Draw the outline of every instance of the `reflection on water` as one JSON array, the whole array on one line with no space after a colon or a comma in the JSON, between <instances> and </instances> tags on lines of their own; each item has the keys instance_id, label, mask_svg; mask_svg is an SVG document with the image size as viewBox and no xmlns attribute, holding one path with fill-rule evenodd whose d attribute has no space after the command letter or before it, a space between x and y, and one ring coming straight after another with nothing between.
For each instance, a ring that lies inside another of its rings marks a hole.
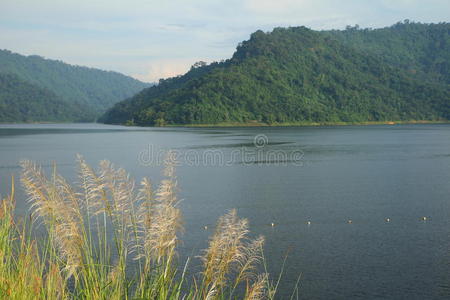
<instances>
[{"instance_id":1,"label":"reflection on water","mask_svg":"<svg viewBox=\"0 0 450 300\"><path fill-rule=\"evenodd\" d=\"M32 159L42 163L45 169L50 170L53 163L57 163L59 172L70 180L76 180L75 154L81 153L91 165L105 158L126 169L138 180L145 175L157 182L160 178L161 164L143 164L139 155L151 146L154 151L176 150L181 154L190 153L200 160L198 164L190 164L183 155L177 171L186 229L181 247L181 257L198 255L204 247L218 217L231 208L237 208L240 216L249 218L253 234L263 234L267 240L265 251L269 269L276 276L284 257L288 255L286 268L282 282L280 300L289 297L296 279L301 272L300 294L303 299L368 298L397 299L442 299L450 297L450 250L450 125L421 125L281 128L145 128L110 126L93 124L38 124L34 125L0 125L0 191L8 191L11 175L18 176L18 162L22 159ZM255 159L249 163L232 154L241 149L253 153L284 153L288 159ZM213 150L234 162L226 165L211 161L205 154ZM18 209L20 214L26 215L29 207L19 192ZM266 136L268 143L260 147L255 145L255 136ZM289 158L289 153L302 153L301 164Z\"/></svg>"}]
</instances>

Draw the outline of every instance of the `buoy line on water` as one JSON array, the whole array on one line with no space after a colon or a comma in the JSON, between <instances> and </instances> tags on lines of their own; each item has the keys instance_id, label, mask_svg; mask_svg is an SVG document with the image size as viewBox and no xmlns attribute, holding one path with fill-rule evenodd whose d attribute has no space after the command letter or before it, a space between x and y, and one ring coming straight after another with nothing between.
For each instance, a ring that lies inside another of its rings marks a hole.
<instances>
[{"instance_id":1,"label":"buoy line on water","mask_svg":"<svg viewBox=\"0 0 450 300\"><path fill-rule=\"evenodd\" d=\"M424 216L419 219L424 222L429 220L431 218ZM385 217L387 218L384 218L384 222L387 223L389 223L393 220L389 217ZM353 224L353 220L351 219L349 219L345 222L348 224ZM310 226L311 224L312 226L312 222L313 221L310 220L306 221L306 225ZM269 225L269 226L274 227L276 226L275 222L271 222ZM205 229L207 228L205 225Z\"/></svg>"},{"instance_id":2,"label":"buoy line on water","mask_svg":"<svg viewBox=\"0 0 450 300\"><path fill-rule=\"evenodd\" d=\"M430 217L422 216L424 217L420 217L420 221L425 222L430 220ZM389 217L385 217L387 218L384 218L384 222L387 223L389 223L393 220ZM267 224L273 228L279 225L274 222L269 223L271 224ZM352 219L347 219L346 224L354 224ZM306 221L305 224L309 226L312 225L312 221L310 220ZM204 230L208 230L208 226L206 225L202 227Z\"/></svg>"}]
</instances>

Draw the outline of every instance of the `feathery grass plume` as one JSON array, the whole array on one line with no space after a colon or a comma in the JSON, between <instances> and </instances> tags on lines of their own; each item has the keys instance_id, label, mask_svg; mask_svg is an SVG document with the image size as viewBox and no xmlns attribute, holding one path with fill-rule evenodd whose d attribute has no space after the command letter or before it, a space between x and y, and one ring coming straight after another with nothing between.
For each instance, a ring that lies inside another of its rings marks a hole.
<instances>
[{"instance_id":1,"label":"feathery grass plume","mask_svg":"<svg viewBox=\"0 0 450 300\"><path fill-rule=\"evenodd\" d=\"M264 238L260 237L253 240L249 239L248 234L248 220L238 218L236 210L231 210L230 212L219 219L216 230L209 243L209 246L202 257L204 267L202 288L203 288L202 294L207 298L209 294L212 299L218 297L223 294L227 286L231 298L240 284L247 283L247 293L248 299L264 299L269 297L270 288L268 284L268 275L258 275L258 267L263 261L263 250Z\"/></svg>"},{"instance_id":2,"label":"feathery grass plume","mask_svg":"<svg viewBox=\"0 0 450 300\"><path fill-rule=\"evenodd\" d=\"M150 181L146 178L143 178L141 182L141 187L139 191L138 200L141 204L139 208L139 218L142 223L141 224L143 228L149 228L152 221L152 218L151 218L153 210L154 200L152 185Z\"/></svg>"},{"instance_id":3,"label":"feathery grass plume","mask_svg":"<svg viewBox=\"0 0 450 300\"><path fill-rule=\"evenodd\" d=\"M82 197L83 201L83 207L88 216L93 215L97 215L103 212L107 213L111 210L110 205L107 199L105 191L105 185L101 179L90 166L86 162L81 155L77 154L78 170L78 174L80 182L80 186L83 191Z\"/></svg>"},{"instance_id":4,"label":"feathery grass plume","mask_svg":"<svg viewBox=\"0 0 450 300\"><path fill-rule=\"evenodd\" d=\"M36 214L45 221L49 229L49 233L56 245L61 256L65 261L64 269L66 273L66 278L76 275L77 269L83 264L82 259L82 253L83 241L80 229L80 218L81 214L77 205L78 201L76 193L70 188L63 178L55 173L52 180L48 180L40 168L35 164L29 161L21 162L23 170L21 181L28 195L30 201L34 210L33 214Z\"/></svg>"},{"instance_id":5,"label":"feathery grass plume","mask_svg":"<svg viewBox=\"0 0 450 300\"><path fill-rule=\"evenodd\" d=\"M100 177L104 183L110 198L111 211L111 215L110 215L114 231L114 242L115 240L117 254L119 258L117 267L121 272L117 271L124 279L125 277L127 260L128 254L131 249L132 237L136 231L135 202L134 188L135 184L126 171L122 168L116 169L113 164L108 161L104 160L100 162Z\"/></svg>"},{"instance_id":6,"label":"feathery grass plume","mask_svg":"<svg viewBox=\"0 0 450 300\"><path fill-rule=\"evenodd\" d=\"M47 265L42 262L36 241L31 239L26 222L14 219L15 200L14 197L14 178L12 179L11 195L0 202L0 282L0 299L32 300L37 299L57 299L53 295L57 295L58 299L63 299L65 292L65 281L60 281L62 285L49 284L49 275L44 274ZM61 276L60 268L57 268L57 276Z\"/></svg>"},{"instance_id":7,"label":"feathery grass plume","mask_svg":"<svg viewBox=\"0 0 450 300\"><path fill-rule=\"evenodd\" d=\"M236 210L231 210L230 212L219 219L216 230L209 243L209 246L205 253L201 258L203 260L204 268L203 276L204 278L204 286L209 291L212 287L220 289L227 285L227 277L239 263L244 260L246 248L245 240L248 233L248 221L245 219L239 219L237 216Z\"/></svg>"},{"instance_id":8,"label":"feathery grass plume","mask_svg":"<svg viewBox=\"0 0 450 300\"><path fill-rule=\"evenodd\" d=\"M214 300L218 295L218 291L215 286L214 283L209 289L205 297L204 296L205 300Z\"/></svg>"},{"instance_id":9,"label":"feathery grass plume","mask_svg":"<svg viewBox=\"0 0 450 300\"><path fill-rule=\"evenodd\" d=\"M116 169L112 163L106 160L102 160L99 165L100 169L100 177L108 191L111 198L111 205L114 213L118 216L123 217L130 213L131 206L133 202L134 181L130 179L129 175L123 168Z\"/></svg>"},{"instance_id":10,"label":"feathery grass plume","mask_svg":"<svg viewBox=\"0 0 450 300\"><path fill-rule=\"evenodd\" d=\"M137 196L136 201L139 205L137 213L136 220L137 225L135 239L135 244L132 250L137 252L134 259L137 260L151 256L151 248L148 241L150 235L149 230L151 226L153 220L154 208L154 200L153 191L151 183L147 178L143 178L140 184L142 188L140 188Z\"/></svg>"},{"instance_id":11,"label":"feathery grass plume","mask_svg":"<svg viewBox=\"0 0 450 300\"><path fill-rule=\"evenodd\" d=\"M166 177L161 182L154 196L150 182L145 177L142 181L137 200L140 205L138 210L137 219L138 230L137 231L137 252L136 259L144 261L142 270L143 274L139 283L136 296L143 298L148 298L152 299L156 297L163 299L174 297L178 297L181 287L181 282L175 284L174 279L176 269L174 265L173 259L176 253L175 250L178 240L177 234L182 230L181 219L181 212L177 206L176 187L176 178L174 174L174 166L176 162L169 157L173 154L169 152L166 157L163 173Z\"/></svg>"},{"instance_id":12,"label":"feathery grass plume","mask_svg":"<svg viewBox=\"0 0 450 300\"><path fill-rule=\"evenodd\" d=\"M109 239L109 235L107 231L109 220L112 214L112 209L106 191L106 185L89 164L88 164L80 154L77 155L79 185L81 190L80 194L81 204L84 213L83 236L85 243L84 254L86 262L83 269L83 285L82 290L85 289L85 298L94 298L105 297L112 290L111 277L109 273L112 269L110 260L111 256L111 248L114 244Z\"/></svg>"},{"instance_id":13,"label":"feathery grass plume","mask_svg":"<svg viewBox=\"0 0 450 300\"><path fill-rule=\"evenodd\" d=\"M152 252L154 257L156 257L157 262L159 262L163 259L170 259L175 254L175 250L178 240L177 234L181 228L181 214L179 209L173 206L166 204L160 204L154 217L154 221L150 229L150 237L152 241L148 243Z\"/></svg>"},{"instance_id":14,"label":"feathery grass plume","mask_svg":"<svg viewBox=\"0 0 450 300\"><path fill-rule=\"evenodd\" d=\"M247 300L258 300L269 299L268 283L268 275L269 274L265 273L258 276L256 281L249 287L248 288L244 299Z\"/></svg>"},{"instance_id":15,"label":"feathery grass plume","mask_svg":"<svg viewBox=\"0 0 450 300\"><path fill-rule=\"evenodd\" d=\"M40 167L30 161L22 161L21 163L22 171L21 182L28 196L28 200L31 204L32 214L34 220L36 216L54 216L54 211L53 198L47 193L50 189L48 181L44 175Z\"/></svg>"},{"instance_id":16,"label":"feathery grass plume","mask_svg":"<svg viewBox=\"0 0 450 300\"><path fill-rule=\"evenodd\" d=\"M256 279L257 275L257 267L262 263L263 257L262 252L263 254L264 237L261 236L256 239L252 241L248 242L248 244L242 248L242 254L238 260L238 266L237 271L238 273L235 279L235 288L241 282Z\"/></svg>"},{"instance_id":17,"label":"feathery grass plume","mask_svg":"<svg viewBox=\"0 0 450 300\"><path fill-rule=\"evenodd\" d=\"M82 248L85 241L82 236L80 227L82 223L82 216L79 209L77 197L75 193L62 177L58 175L56 177L57 194L60 200L55 202L55 212L57 216L53 218L56 222L54 228L54 238L59 247L60 254L66 259L67 278L76 275L77 269L82 266L83 262Z\"/></svg>"},{"instance_id":18,"label":"feathery grass plume","mask_svg":"<svg viewBox=\"0 0 450 300\"><path fill-rule=\"evenodd\" d=\"M156 192L154 203L149 211L151 213L146 217L151 221L147 223L148 228L145 228L146 236L144 241L144 245L146 249L145 253L150 253L153 259L159 262L164 259L169 259L173 256L178 239L177 233L182 230L181 219L181 213L177 205L177 199L176 194L177 184L174 169L176 162L173 158L173 153L169 152L166 157L165 162L165 167L163 174L168 177L162 180Z\"/></svg>"},{"instance_id":19,"label":"feathery grass plume","mask_svg":"<svg viewBox=\"0 0 450 300\"><path fill-rule=\"evenodd\" d=\"M89 166L82 157L78 155L79 167L79 176L84 194L83 198L86 206L87 222L86 237L90 245L89 250L91 265L98 262L98 267L94 268L90 267L89 276L96 280L95 287L101 289L101 285L107 285L111 296L120 297L126 296L128 283L126 276L127 262L132 236L136 234L136 218L134 208L136 199L134 193L134 182L124 169L117 169L108 161L104 160L100 162L98 174ZM116 258L114 263L110 262L112 257ZM90 227L97 225L96 231ZM93 241L97 241L97 245L93 245ZM92 277L92 273L97 274Z\"/></svg>"}]
</instances>

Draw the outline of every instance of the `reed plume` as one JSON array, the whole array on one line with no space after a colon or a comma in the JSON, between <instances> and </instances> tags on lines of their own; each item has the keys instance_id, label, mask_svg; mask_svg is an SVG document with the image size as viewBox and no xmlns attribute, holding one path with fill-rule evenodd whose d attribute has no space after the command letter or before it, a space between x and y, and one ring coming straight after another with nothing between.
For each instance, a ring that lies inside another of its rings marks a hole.
<instances>
[{"instance_id":1,"label":"reed plume","mask_svg":"<svg viewBox=\"0 0 450 300\"><path fill-rule=\"evenodd\" d=\"M54 167L51 177L47 177L40 166L30 161L21 161L22 171L21 181L31 205L34 226L44 225L47 230L43 243L37 243L30 226L23 226L20 232L14 221L14 187L10 196L0 202L0 300L6 295L8 299L130 299L189 299L194 300L234 298L239 289L244 300L273 299L267 274L257 275L262 259L263 238L249 239L248 220L238 218L236 211L232 210L219 219L216 230L202 256L203 271L199 283L194 278L194 285L185 287L186 264L181 275L177 277L176 252L180 233L183 229L178 197L174 153L169 152L165 158L164 177L155 191L147 178L142 179L138 189L126 170L116 167L108 161L101 161L97 172L78 155L78 186L73 186L57 173ZM37 225L36 220L43 221Z\"/></svg>"},{"instance_id":2,"label":"reed plume","mask_svg":"<svg viewBox=\"0 0 450 300\"><path fill-rule=\"evenodd\" d=\"M139 221L143 251L148 259L154 259L158 262L173 255L178 240L177 233L182 230L181 219L181 213L177 205L178 204L176 194L177 184L174 169L175 162L171 157L173 153L169 152L166 157L163 173L166 177L161 182L154 196L149 180L145 179L141 182L140 196Z\"/></svg>"},{"instance_id":3,"label":"reed plume","mask_svg":"<svg viewBox=\"0 0 450 300\"><path fill-rule=\"evenodd\" d=\"M255 279L258 265L262 259L262 248L265 240L261 237L254 240L248 239L248 221L245 219L239 219L235 210L231 210L230 212L219 219L216 230L209 243L209 246L201 258L204 264L203 283L205 289L203 294L208 295L219 292L227 285L234 274L234 282L231 287L233 292L241 282L249 282ZM251 289L252 293L256 295L256 291L261 290L256 283L262 284L263 280L257 279L253 289Z\"/></svg>"},{"instance_id":4,"label":"reed plume","mask_svg":"<svg viewBox=\"0 0 450 300\"><path fill-rule=\"evenodd\" d=\"M270 295L268 288L269 284L268 279L268 274L264 273L264 274L258 276L256 281L249 287L248 286L247 292L245 298L245 300L258 300L269 299L269 295Z\"/></svg>"},{"instance_id":5,"label":"reed plume","mask_svg":"<svg viewBox=\"0 0 450 300\"><path fill-rule=\"evenodd\" d=\"M83 208L85 212L88 216L100 214L104 212L110 214L111 212L111 206L107 197L105 189L105 184L101 178L95 172L90 165L88 165L82 156L78 154L77 156L79 184L82 191L81 193Z\"/></svg>"},{"instance_id":6,"label":"reed plume","mask_svg":"<svg viewBox=\"0 0 450 300\"><path fill-rule=\"evenodd\" d=\"M238 218L235 210L231 210L230 212L219 219L216 230L209 243L209 246L202 258L204 265L204 276L205 286L213 286L219 288L227 284L227 278L226 277L232 269L234 265L238 263L244 254L244 246L243 242L248 232L248 224L247 220Z\"/></svg>"},{"instance_id":7,"label":"reed plume","mask_svg":"<svg viewBox=\"0 0 450 300\"><path fill-rule=\"evenodd\" d=\"M257 279L256 278L258 274L257 269L260 265L262 263L263 257L262 255L264 242L264 237L261 236L249 242L242 248L242 254L238 258L238 265L237 270L238 272L235 279L235 287L240 283L244 281Z\"/></svg>"},{"instance_id":8,"label":"reed plume","mask_svg":"<svg viewBox=\"0 0 450 300\"><path fill-rule=\"evenodd\" d=\"M60 255L65 260L64 267L67 279L74 275L82 264L82 255L83 239L80 230L81 213L79 209L77 195L61 176L54 174L52 180L47 179L40 167L29 161L24 161L21 163L23 170L21 181L29 197L33 210L33 214L43 219L50 230L49 234L53 240Z\"/></svg>"},{"instance_id":9,"label":"reed plume","mask_svg":"<svg viewBox=\"0 0 450 300\"><path fill-rule=\"evenodd\" d=\"M150 257L151 253L151 248L148 242L150 234L149 231L152 225L154 210L154 200L153 189L151 183L147 178L143 178L140 184L141 185L136 199L139 206L137 212L136 220L137 226L135 237L135 244L132 250L138 253L135 256L135 261L146 257Z\"/></svg>"},{"instance_id":10,"label":"reed plume","mask_svg":"<svg viewBox=\"0 0 450 300\"><path fill-rule=\"evenodd\" d=\"M100 166L99 177L103 184L102 187L106 187L107 191L109 194L109 205L112 209L111 213L115 216L122 226L126 227L130 227L130 215L132 211L134 200L134 182L123 168L116 169L112 163L106 160L102 160L99 165Z\"/></svg>"}]
</instances>

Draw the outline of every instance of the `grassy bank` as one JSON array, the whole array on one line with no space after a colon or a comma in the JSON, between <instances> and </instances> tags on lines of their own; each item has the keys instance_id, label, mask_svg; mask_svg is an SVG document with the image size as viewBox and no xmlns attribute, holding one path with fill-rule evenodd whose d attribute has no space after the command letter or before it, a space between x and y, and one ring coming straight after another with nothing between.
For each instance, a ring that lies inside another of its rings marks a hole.
<instances>
[{"instance_id":1,"label":"grassy bank","mask_svg":"<svg viewBox=\"0 0 450 300\"><path fill-rule=\"evenodd\" d=\"M78 161L78 182L76 186L70 184L54 170L50 176L46 175L39 166L29 161L22 162L21 182L28 196L32 209L31 217L20 221L14 217L15 195L14 182L9 196L0 201L0 299L7 299L220 299L274 299L276 288L270 281L264 266L262 250L264 241L262 237L254 239L249 238L248 221L239 218L234 210L220 218L216 229L209 242L209 247L199 254L202 262L202 271L186 279L189 262L179 262L176 254L182 228L182 218L176 195L177 186L174 171L174 164L169 155L166 160L164 178L155 190L149 180L144 178L137 187L128 174L122 169L117 169L107 161L102 161L97 172L79 156Z\"/></svg>"}]
</instances>

